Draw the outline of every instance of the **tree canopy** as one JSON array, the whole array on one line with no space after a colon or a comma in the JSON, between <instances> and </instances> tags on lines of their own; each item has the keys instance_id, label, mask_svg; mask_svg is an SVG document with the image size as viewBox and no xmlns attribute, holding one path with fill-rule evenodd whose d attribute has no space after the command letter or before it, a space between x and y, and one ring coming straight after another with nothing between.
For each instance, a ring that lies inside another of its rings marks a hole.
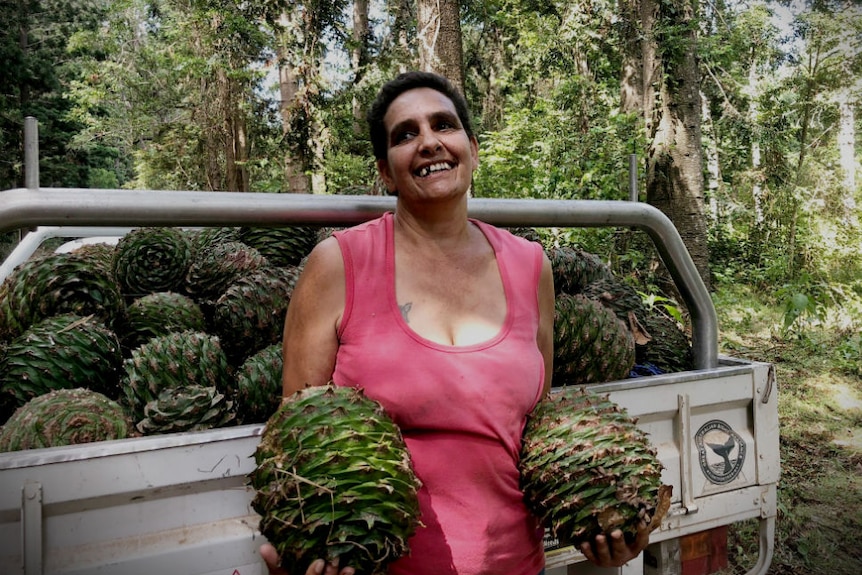
<instances>
[{"instance_id":1,"label":"tree canopy","mask_svg":"<svg viewBox=\"0 0 862 575\"><path fill-rule=\"evenodd\" d=\"M34 0L2 3L8 24L0 33L0 48L5 64L0 75L0 181L5 190L22 185L22 130L24 116L35 116L40 124L42 186L336 193L380 193L362 114L379 86L399 71L423 67L442 70L463 84L479 134L481 161L472 192L477 197L629 199L629 157L636 157L639 198L667 210L681 230L694 223L690 251L711 264L705 274L726 280L742 274L766 286L856 272L860 256L849 240L858 230L860 96L862 92L862 8L857 1L813 0L794 13L786 2L697 3L690 0L464 0L460 2L307 0L280 4L263 0Z\"/></svg>"}]
</instances>

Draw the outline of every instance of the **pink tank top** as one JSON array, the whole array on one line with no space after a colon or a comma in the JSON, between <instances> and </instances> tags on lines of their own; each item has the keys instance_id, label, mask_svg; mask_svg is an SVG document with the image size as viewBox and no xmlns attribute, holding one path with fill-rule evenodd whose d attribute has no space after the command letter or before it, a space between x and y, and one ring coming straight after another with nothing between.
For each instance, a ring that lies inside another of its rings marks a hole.
<instances>
[{"instance_id":1,"label":"pink tank top","mask_svg":"<svg viewBox=\"0 0 862 575\"><path fill-rule=\"evenodd\" d=\"M525 507L519 485L517 462L525 417L541 396L545 367L536 340L538 325L538 286L542 263L541 246L474 220L494 249L507 300L507 315L500 333L484 343L466 346L449 346L423 339L404 322L395 298L393 214L389 213L378 219L335 234L341 248L346 276L346 304L338 335L340 342L333 379L337 385L362 387L368 396L380 401L402 430L417 474L423 484L419 494L422 525L409 542L411 553L391 565L389 575L535 575L545 566L541 527Z\"/></svg>"}]
</instances>

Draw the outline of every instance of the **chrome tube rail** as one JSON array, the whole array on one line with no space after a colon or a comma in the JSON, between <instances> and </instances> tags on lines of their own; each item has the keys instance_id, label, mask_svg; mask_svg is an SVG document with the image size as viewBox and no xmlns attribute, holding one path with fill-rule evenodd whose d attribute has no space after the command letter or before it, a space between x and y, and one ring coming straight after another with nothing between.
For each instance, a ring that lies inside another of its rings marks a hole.
<instances>
[{"instance_id":1,"label":"chrome tube rail","mask_svg":"<svg viewBox=\"0 0 862 575\"><path fill-rule=\"evenodd\" d=\"M102 226L106 227L248 225L272 226L304 224L325 225L350 225L371 219L395 207L395 197L258 193L57 188L20 188L0 192L0 232L36 226ZM642 230L650 236L675 283L692 318L692 341L696 369L708 369L718 365L717 317L709 294L678 232L667 216L649 204L624 201L506 199L469 199L469 216L500 226L571 227L630 227Z\"/></svg>"}]
</instances>

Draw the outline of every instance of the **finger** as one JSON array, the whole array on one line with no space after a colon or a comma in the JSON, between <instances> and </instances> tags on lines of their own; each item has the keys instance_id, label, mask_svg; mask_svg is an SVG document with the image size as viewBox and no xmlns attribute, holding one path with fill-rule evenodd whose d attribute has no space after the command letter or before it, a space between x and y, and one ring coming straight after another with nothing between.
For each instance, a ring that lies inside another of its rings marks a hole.
<instances>
[{"instance_id":1,"label":"finger","mask_svg":"<svg viewBox=\"0 0 862 575\"><path fill-rule=\"evenodd\" d=\"M306 575L323 575L326 565L324 559L317 559L310 564L306 572Z\"/></svg>"},{"instance_id":2,"label":"finger","mask_svg":"<svg viewBox=\"0 0 862 575\"><path fill-rule=\"evenodd\" d=\"M645 522L641 522L638 526L638 528L635 539L629 546L630 550L636 555L643 551L648 546L651 530L649 526Z\"/></svg>"},{"instance_id":3,"label":"finger","mask_svg":"<svg viewBox=\"0 0 862 575\"><path fill-rule=\"evenodd\" d=\"M630 559L632 554L626 542L623 532L617 529L610 534L610 555L614 562L620 565Z\"/></svg>"},{"instance_id":4,"label":"finger","mask_svg":"<svg viewBox=\"0 0 862 575\"><path fill-rule=\"evenodd\" d=\"M613 558L613 553L611 549L611 541L608 540L608 536L603 534L595 537L593 545L593 548L596 559L596 563L600 565L612 565ZM613 538L613 532L610 537Z\"/></svg>"},{"instance_id":5,"label":"finger","mask_svg":"<svg viewBox=\"0 0 862 575\"><path fill-rule=\"evenodd\" d=\"M592 546L590 542L587 541L580 544L580 550L583 555L590 561L595 564L597 564L597 558Z\"/></svg>"},{"instance_id":6,"label":"finger","mask_svg":"<svg viewBox=\"0 0 862 575\"><path fill-rule=\"evenodd\" d=\"M287 575L287 572L280 567L280 559L277 551L274 546L269 543L265 543L260 547L259 552L266 565L270 575Z\"/></svg>"},{"instance_id":7,"label":"finger","mask_svg":"<svg viewBox=\"0 0 862 575\"><path fill-rule=\"evenodd\" d=\"M325 575L339 575L338 565L339 567L339 559L336 557L334 560L330 561L325 564L325 570L320 571Z\"/></svg>"}]
</instances>

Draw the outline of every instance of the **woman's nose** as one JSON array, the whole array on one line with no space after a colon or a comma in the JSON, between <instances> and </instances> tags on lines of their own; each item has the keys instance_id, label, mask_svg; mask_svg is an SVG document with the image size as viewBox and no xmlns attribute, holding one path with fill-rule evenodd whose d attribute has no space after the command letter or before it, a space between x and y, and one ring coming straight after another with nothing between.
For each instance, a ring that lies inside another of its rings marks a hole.
<instances>
[{"instance_id":1,"label":"woman's nose","mask_svg":"<svg viewBox=\"0 0 862 575\"><path fill-rule=\"evenodd\" d=\"M431 153L439 151L442 147L442 145L436 134L432 131L427 131L423 130L420 134L419 151L422 153Z\"/></svg>"}]
</instances>

